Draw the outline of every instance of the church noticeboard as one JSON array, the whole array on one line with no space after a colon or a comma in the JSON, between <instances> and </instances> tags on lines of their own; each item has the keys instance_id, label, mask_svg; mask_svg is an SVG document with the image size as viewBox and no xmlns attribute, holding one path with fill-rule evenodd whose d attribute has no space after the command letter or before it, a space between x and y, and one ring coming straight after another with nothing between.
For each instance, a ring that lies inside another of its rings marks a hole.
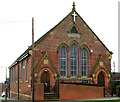
<instances>
[{"instance_id":1,"label":"church noticeboard","mask_svg":"<svg viewBox=\"0 0 120 102\"><path fill-rule=\"evenodd\" d=\"M88 80L82 80L82 83L87 84L88 84Z\"/></svg>"}]
</instances>

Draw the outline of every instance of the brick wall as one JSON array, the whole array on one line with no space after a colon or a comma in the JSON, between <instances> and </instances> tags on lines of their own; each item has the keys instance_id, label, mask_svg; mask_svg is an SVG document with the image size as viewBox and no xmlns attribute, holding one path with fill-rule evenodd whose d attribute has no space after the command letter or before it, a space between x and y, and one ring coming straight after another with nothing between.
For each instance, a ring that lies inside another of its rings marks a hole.
<instances>
[{"instance_id":1,"label":"brick wall","mask_svg":"<svg viewBox=\"0 0 120 102\"><path fill-rule=\"evenodd\" d=\"M29 78L27 82L26 79L26 60L28 59L24 59L23 62L23 81L21 81L21 60L20 62L12 67L13 69L13 83L12 81L11 79L10 82L10 97L13 98L18 99L18 80L17 79L18 75L17 70L18 72L18 65L19 63L19 99L24 100L31 100L31 57L29 57ZM14 68L16 68L16 75L15 77L14 75ZM12 72L12 71L11 69L10 76L10 80L11 78ZM14 80L14 76L15 78L15 82Z\"/></svg>"},{"instance_id":2,"label":"brick wall","mask_svg":"<svg viewBox=\"0 0 120 102\"><path fill-rule=\"evenodd\" d=\"M34 92L35 96L34 94L35 98L34 96L35 101L45 100L44 99L44 84L38 83L36 84L35 85L35 91Z\"/></svg>"},{"instance_id":3,"label":"brick wall","mask_svg":"<svg viewBox=\"0 0 120 102\"><path fill-rule=\"evenodd\" d=\"M68 84L60 84L60 85L59 89L60 87L59 96L60 100L76 100L89 99L96 98L100 98L104 97L104 88L102 87L90 86L82 85Z\"/></svg>"}]
</instances>

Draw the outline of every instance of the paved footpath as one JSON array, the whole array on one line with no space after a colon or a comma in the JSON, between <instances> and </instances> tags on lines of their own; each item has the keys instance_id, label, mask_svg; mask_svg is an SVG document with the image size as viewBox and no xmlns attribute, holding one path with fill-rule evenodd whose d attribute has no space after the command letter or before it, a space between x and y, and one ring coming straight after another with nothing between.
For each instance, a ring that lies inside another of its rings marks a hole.
<instances>
[{"instance_id":1,"label":"paved footpath","mask_svg":"<svg viewBox=\"0 0 120 102\"><path fill-rule=\"evenodd\" d=\"M93 101L96 100L116 100L120 99L120 97L106 97L104 98L100 99L102 98L96 99L89 99Z\"/></svg>"},{"instance_id":2,"label":"paved footpath","mask_svg":"<svg viewBox=\"0 0 120 102\"><path fill-rule=\"evenodd\" d=\"M120 99L120 98L116 98L106 97L101 99L97 99L83 100L75 100L71 101L71 100L66 101L68 100L62 101L34 101L37 102L84 102L91 101L95 101L100 100L98 101L103 100L116 100ZM6 101L4 97L0 97L0 102L31 102L33 101L25 101L17 100L9 98L7 98L7 101Z\"/></svg>"}]
</instances>

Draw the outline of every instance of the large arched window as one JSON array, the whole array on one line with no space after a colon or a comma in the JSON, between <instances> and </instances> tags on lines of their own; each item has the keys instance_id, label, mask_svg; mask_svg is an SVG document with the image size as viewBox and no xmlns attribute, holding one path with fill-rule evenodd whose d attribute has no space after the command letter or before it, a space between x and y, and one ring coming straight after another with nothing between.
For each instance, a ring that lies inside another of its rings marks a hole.
<instances>
[{"instance_id":1,"label":"large arched window","mask_svg":"<svg viewBox=\"0 0 120 102\"><path fill-rule=\"evenodd\" d=\"M60 77L67 77L67 49L64 47L62 47L60 51Z\"/></svg>"},{"instance_id":2,"label":"large arched window","mask_svg":"<svg viewBox=\"0 0 120 102\"><path fill-rule=\"evenodd\" d=\"M84 47L81 52L81 73L82 77L87 77L88 71L88 54L86 49Z\"/></svg>"},{"instance_id":3,"label":"large arched window","mask_svg":"<svg viewBox=\"0 0 120 102\"><path fill-rule=\"evenodd\" d=\"M70 52L70 65L71 73L71 77L78 77L78 49L76 45L74 43L71 47Z\"/></svg>"}]
</instances>

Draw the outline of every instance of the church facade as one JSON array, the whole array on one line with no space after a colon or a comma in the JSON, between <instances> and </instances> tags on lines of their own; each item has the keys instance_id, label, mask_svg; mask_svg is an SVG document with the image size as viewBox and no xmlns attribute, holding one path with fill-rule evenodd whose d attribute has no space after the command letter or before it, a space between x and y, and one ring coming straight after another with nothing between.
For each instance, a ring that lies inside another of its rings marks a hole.
<instances>
[{"instance_id":1,"label":"church facade","mask_svg":"<svg viewBox=\"0 0 120 102\"><path fill-rule=\"evenodd\" d=\"M77 12L75 8L75 4L73 4L73 7L71 12L53 28L40 38L34 43L35 47L34 48L34 60L35 92L35 99L38 100L44 100L45 98L46 93L56 93L59 100L71 100L93 98L100 97L104 96L104 87L110 87L111 77L111 61L112 53L102 42L92 30L81 17ZM15 98L17 98L23 100L31 100L32 98L32 69L31 65L32 55L32 48L30 47L9 67L10 73L10 97ZM88 97L87 94L89 92L93 95L90 97ZM105 90L105 94L109 93ZM72 93L76 93L76 95L72 95Z\"/></svg>"}]
</instances>

